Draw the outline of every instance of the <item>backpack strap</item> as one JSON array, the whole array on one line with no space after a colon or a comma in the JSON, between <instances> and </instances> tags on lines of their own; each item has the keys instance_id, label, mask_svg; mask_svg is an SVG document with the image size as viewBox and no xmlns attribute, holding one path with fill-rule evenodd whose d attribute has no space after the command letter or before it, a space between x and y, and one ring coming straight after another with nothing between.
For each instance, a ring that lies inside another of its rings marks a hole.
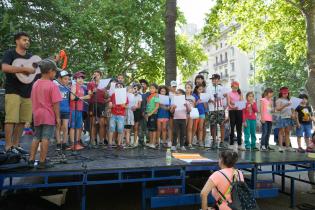
<instances>
[{"instance_id":1,"label":"backpack strap","mask_svg":"<svg viewBox=\"0 0 315 210\"><path fill-rule=\"evenodd\" d=\"M216 185L216 189L221 197L222 198L217 201L218 205L221 205L223 201L224 201L228 202L226 198L226 195L231 191L231 187L232 183L228 177L221 171L219 169L218 173L219 171L228 181L230 185L228 187L224 194L222 193L221 192L217 187ZM233 176L233 181L234 179L234 174Z\"/></svg>"}]
</instances>

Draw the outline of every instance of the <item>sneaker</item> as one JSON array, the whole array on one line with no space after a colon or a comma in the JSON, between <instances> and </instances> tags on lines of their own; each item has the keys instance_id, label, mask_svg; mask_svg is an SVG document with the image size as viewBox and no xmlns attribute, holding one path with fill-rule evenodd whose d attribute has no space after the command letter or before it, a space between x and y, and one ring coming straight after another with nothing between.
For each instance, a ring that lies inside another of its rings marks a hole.
<instances>
[{"instance_id":1,"label":"sneaker","mask_svg":"<svg viewBox=\"0 0 315 210\"><path fill-rule=\"evenodd\" d=\"M235 146L233 145L228 145L228 149L233 150L235 149Z\"/></svg>"},{"instance_id":2,"label":"sneaker","mask_svg":"<svg viewBox=\"0 0 315 210\"><path fill-rule=\"evenodd\" d=\"M281 146L279 146L278 149L279 152L284 152L284 148Z\"/></svg>"},{"instance_id":3,"label":"sneaker","mask_svg":"<svg viewBox=\"0 0 315 210\"><path fill-rule=\"evenodd\" d=\"M267 147L264 145L262 146L261 147L260 151L267 151Z\"/></svg>"},{"instance_id":4,"label":"sneaker","mask_svg":"<svg viewBox=\"0 0 315 210\"><path fill-rule=\"evenodd\" d=\"M56 144L56 151L60 151L62 149L62 145L60 144Z\"/></svg>"},{"instance_id":5,"label":"sneaker","mask_svg":"<svg viewBox=\"0 0 315 210\"><path fill-rule=\"evenodd\" d=\"M225 144L223 143L225 142L220 142L218 146L219 149L226 148Z\"/></svg>"},{"instance_id":6,"label":"sneaker","mask_svg":"<svg viewBox=\"0 0 315 210\"><path fill-rule=\"evenodd\" d=\"M238 148L238 150L243 151L245 151L245 148L243 146L239 145Z\"/></svg>"},{"instance_id":7,"label":"sneaker","mask_svg":"<svg viewBox=\"0 0 315 210\"><path fill-rule=\"evenodd\" d=\"M107 145L107 150L113 150L113 146L110 144Z\"/></svg>"},{"instance_id":8,"label":"sneaker","mask_svg":"<svg viewBox=\"0 0 315 210\"><path fill-rule=\"evenodd\" d=\"M39 163L36 168L39 169L44 169L51 168L54 166L52 164L46 161L44 162L39 162Z\"/></svg>"},{"instance_id":9,"label":"sneaker","mask_svg":"<svg viewBox=\"0 0 315 210\"><path fill-rule=\"evenodd\" d=\"M179 149L182 151L186 151L186 150L185 146L183 146Z\"/></svg>"},{"instance_id":10,"label":"sneaker","mask_svg":"<svg viewBox=\"0 0 315 210\"><path fill-rule=\"evenodd\" d=\"M20 146L18 146L14 148L21 154L24 155L29 155L29 153Z\"/></svg>"},{"instance_id":11,"label":"sneaker","mask_svg":"<svg viewBox=\"0 0 315 210\"><path fill-rule=\"evenodd\" d=\"M176 147L175 146L171 146L171 151L176 151Z\"/></svg>"},{"instance_id":12,"label":"sneaker","mask_svg":"<svg viewBox=\"0 0 315 210\"><path fill-rule=\"evenodd\" d=\"M252 150L248 147L245 147L246 152L247 151L248 151Z\"/></svg>"},{"instance_id":13,"label":"sneaker","mask_svg":"<svg viewBox=\"0 0 315 210\"><path fill-rule=\"evenodd\" d=\"M63 150L67 150L65 149L69 146L65 143L61 144L62 151Z\"/></svg>"},{"instance_id":14,"label":"sneaker","mask_svg":"<svg viewBox=\"0 0 315 210\"><path fill-rule=\"evenodd\" d=\"M12 147L7 150L6 153L12 153L20 155L21 154L16 148L12 146Z\"/></svg>"},{"instance_id":15,"label":"sneaker","mask_svg":"<svg viewBox=\"0 0 315 210\"><path fill-rule=\"evenodd\" d=\"M189 144L188 147L189 151L190 150L194 149L192 144Z\"/></svg>"},{"instance_id":16,"label":"sneaker","mask_svg":"<svg viewBox=\"0 0 315 210\"><path fill-rule=\"evenodd\" d=\"M35 161L33 160L28 160L28 164L27 162L29 168L34 168Z\"/></svg>"},{"instance_id":17,"label":"sneaker","mask_svg":"<svg viewBox=\"0 0 315 210\"><path fill-rule=\"evenodd\" d=\"M297 150L297 152L301 153L305 153L306 152L303 148L299 147Z\"/></svg>"},{"instance_id":18,"label":"sneaker","mask_svg":"<svg viewBox=\"0 0 315 210\"><path fill-rule=\"evenodd\" d=\"M259 148L255 147L251 149L253 150L251 151L259 151Z\"/></svg>"},{"instance_id":19,"label":"sneaker","mask_svg":"<svg viewBox=\"0 0 315 210\"><path fill-rule=\"evenodd\" d=\"M211 149L215 149L219 148L217 144L214 142L211 144Z\"/></svg>"},{"instance_id":20,"label":"sneaker","mask_svg":"<svg viewBox=\"0 0 315 210\"><path fill-rule=\"evenodd\" d=\"M117 145L117 149L119 150L123 150L124 148L124 146L122 145Z\"/></svg>"},{"instance_id":21,"label":"sneaker","mask_svg":"<svg viewBox=\"0 0 315 210\"><path fill-rule=\"evenodd\" d=\"M156 146L153 144L146 144L147 147L154 149L156 149Z\"/></svg>"},{"instance_id":22,"label":"sneaker","mask_svg":"<svg viewBox=\"0 0 315 210\"><path fill-rule=\"evenodd\" d=\"M267 149L270 151L274 151L275 149L269 146L267 146Z\"/></svg>"},{"instance_id":23,"label":"sneaker","mask_svg":"<svg viewBox=\"0 0 315 210\"><path fill-rule=\"evenodd\" d=\"M286 149L285 150L289 152L296 152L296 150L294 148L290 147L286 147Z\"/></svg>"}]
</instances>

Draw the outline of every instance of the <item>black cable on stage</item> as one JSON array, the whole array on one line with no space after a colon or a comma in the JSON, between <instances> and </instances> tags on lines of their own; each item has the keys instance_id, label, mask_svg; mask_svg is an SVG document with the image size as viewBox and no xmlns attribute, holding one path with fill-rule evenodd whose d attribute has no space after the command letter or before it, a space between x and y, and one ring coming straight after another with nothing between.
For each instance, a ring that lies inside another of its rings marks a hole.
<instances>
[{"instance_id":1,"label":"black cable on stage","mask_svg":"<svg viewBox=\"0 0 315 210\"><path fill-rule=\"evenodd\" d=\"M301 210L315 210L315 206L308 203L304 203L296 205L297 208Z\"/></svg>"},{"instance_id":2,"label":"black cable on stage","mask_svg":"<svg viewBox=\"0 0 315 210\"><path fill-rule=\"evenodd\" d=\"M124 160L133 159L137 160L150 159L157 159L165 156L163 155L150 155L144 154L134 155L136 154L129 155L123 154L119 154L112 152L114 153L107 154L103 156L106 159L115 159Z\"/></svg>"}]
</instances>

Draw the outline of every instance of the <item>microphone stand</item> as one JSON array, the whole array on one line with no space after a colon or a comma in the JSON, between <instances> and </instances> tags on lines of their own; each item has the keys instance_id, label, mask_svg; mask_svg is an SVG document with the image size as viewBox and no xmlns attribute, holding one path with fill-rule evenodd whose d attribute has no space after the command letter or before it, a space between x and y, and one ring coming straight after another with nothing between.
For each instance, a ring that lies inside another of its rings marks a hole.
<instances>
[{"instance_id":1,"label":"microphone stand","mask_svg":"<svg viewBox=\"0 0 315 210\"><path fill-rule=\"evenodd\" d=\"M88 104L87 102L82 99L81 99L67 87L61 83L59 82L61 81L55 80L59 84L68 90L70 93L71 94L76 98L74 99L75 103L74 118L75 120L77 119L76 117L77 107L77 103L80 99L84 104ZM78 154L78 152L76 150L76 145L78 144L77 139L77 128L74 128L74 144L72 148L72 152L71 155L73 156L77 156ZM74 123L74 125L75 125L76 125L76 121ZM73 126L75 127L76 127L76 126Z\"/></svg>"}]
</instances>

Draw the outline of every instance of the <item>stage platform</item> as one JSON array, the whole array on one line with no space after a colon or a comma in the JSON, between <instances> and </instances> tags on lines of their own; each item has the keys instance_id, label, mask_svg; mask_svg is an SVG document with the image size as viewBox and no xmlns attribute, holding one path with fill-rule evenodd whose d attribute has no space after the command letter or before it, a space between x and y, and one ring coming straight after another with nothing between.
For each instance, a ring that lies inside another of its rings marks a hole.
<instances>
[{"instance_id":1,"label":"stage platform","mask_svg":"<svg viewBox=\"0 0 315 210\"><path fill-rule=\"evenodd\" d=\"M219 150L194 150L186 151L186 153L198 153L212 160L211 162L203 163L189 163L173 158L171 165L166 165L165 150L157 150L146 148L139 148L122 150L92 149L85 149L80 151L76 156L72 156L71 151L67 151L62 154L60 152L56 152L54 146L51 146L48 158L56 164L53 168L43 170L35 169L28 170L24 169L13 171L1 171L0 178L0 188L3 190L10 190L40 188L50 188L48 187L61 188L79 186L81 189L81 209L86 210L86 187L93 185L133 183L141 183L142 189L142 209L151 208L157 208L167 206L188 205L192 205L200 203L199 192L190 193L188 184L192 178L208 176L211 172L218 169L218 156ZM314 170L315 160L307 157L307 154L292 152L287 152L281 153L276 151L268 152L259 152L243 151L239 153L239 160L236 167L247 173L248 182L257 198L270 197L274 197L278 195L279 190L285 191L285 179L289 178L291 182L290 190L291 200L290 206L294 206L294 181L305 181L286 175L290 172L300 172L310 170ZM147 183L157 183L159 182L171 182L166 186L177 186L180 190L180 194L168 196L159 196L156 188L149 187ZM282 187L270 186L266 188L257 187L262 181L258 179L258 174L271 174L269 182L274 182L274 177L278 174L282 179ZM63 156L67 159L67 163L60 163ZM209 202L213 201L209 195Z\"/></svg>"}]
</instances>

